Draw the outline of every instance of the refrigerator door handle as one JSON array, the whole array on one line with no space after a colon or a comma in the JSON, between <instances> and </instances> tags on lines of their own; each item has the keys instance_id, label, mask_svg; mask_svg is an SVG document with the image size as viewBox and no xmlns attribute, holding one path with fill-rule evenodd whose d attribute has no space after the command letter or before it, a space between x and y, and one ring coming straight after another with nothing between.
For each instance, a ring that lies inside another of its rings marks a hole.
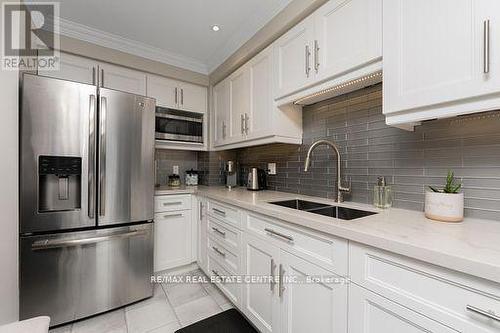
<instances>
[{"instance_id":1,"label":"refrigerator door handle","mask_svg":"<svg viewBox=\"0 0 500 333\"><path fill-rule=\"evenodd\" d=\"M95 206L95 121L96 99L96 95L90 95L89 116L89 128L88 157L88 217L92 219L94 218Z\"/></svg>"},{"instance_id":2,"label":"refrigerator door handle","mask_svg":"<svg viewBox=\"0 0 500 333\"><path fill-rule=\"evenodd\" d=\"M100 145L99 164L99 216L105 216L106 192L106 119L107 105L107 101L106 97L101 97L100 110L100 140L99 147Z\"/></svg>"},{"instance_id":3,"label":"refrigerator door handle","mask_svg":"<svg viewBox=\"0 0 500 333\"><path fill-rule=\"evenodd\" d=\"M31 247L33 251L50 249L70 247L80 246L85 245L92 244L119 239L123 239L132 237L137 236L142 236L147 235L147 231L141 230L135 230L137 231L128 232L124 233L105 236L92 237L80 239L71 239L49 240L47 239L33 242Z\"/></svg>"}]
</instances>

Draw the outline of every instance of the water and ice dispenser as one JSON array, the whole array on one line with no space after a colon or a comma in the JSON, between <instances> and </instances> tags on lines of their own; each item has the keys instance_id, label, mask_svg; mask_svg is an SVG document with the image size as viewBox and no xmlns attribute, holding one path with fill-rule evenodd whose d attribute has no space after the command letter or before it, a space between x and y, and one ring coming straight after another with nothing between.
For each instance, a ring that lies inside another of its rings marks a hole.
<instances>
[{"instance_id":1,"label":"water and ice dispenser","mask_svg":"<svg viewBox=\"0 0 500 333\"><path fill-rule=\"evenodd\" d=\"M82 159L78 157L46 156L39 156L38 184L39 192L38 208L39 212L47 212L62 211L77 210L81 208L81 187Z\"/></svg>"}]
</instances>

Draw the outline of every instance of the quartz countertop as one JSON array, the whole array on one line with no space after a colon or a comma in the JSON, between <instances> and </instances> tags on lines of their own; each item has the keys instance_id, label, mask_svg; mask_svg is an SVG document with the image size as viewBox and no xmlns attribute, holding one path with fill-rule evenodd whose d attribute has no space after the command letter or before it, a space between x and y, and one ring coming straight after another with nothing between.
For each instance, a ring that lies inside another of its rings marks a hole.
<instances>
[{"instance_id":1,"label":"quartz countertop","mask_svg":"<svg viewBox=\"0 0 500 333\"><path fill-rule=\"evenodd\" d=\"M216 200L290 223L372 246L465 273L500 283L500 221L494 221L466 218L460 223L446 223L429 220L425 217L423 212L394 208L379 210L369 205L349 202L339 203L327 199L274 191L251 192L243 188L228 189L224 187L198 186L192 193ZM377 214L349 221L323 216L270 204L270 202L297 198L305 200L378 212Z\"/></svg>"}]
</instances>

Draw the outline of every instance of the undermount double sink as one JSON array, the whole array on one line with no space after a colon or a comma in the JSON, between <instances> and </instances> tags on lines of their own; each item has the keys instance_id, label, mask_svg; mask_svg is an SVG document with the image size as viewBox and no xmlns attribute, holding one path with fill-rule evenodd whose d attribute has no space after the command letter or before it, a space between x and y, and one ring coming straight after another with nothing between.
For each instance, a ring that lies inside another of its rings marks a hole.
<instances>
[{"instance_id":1,"label":"undermount double sink","mask_svg":"<svg viewBox=\"0 0 500 333\"><path fill-rule=\"evenodd\" d=\"M280 201L272 202L268 202L271 204L293 209L304 211L311 213L317 214L340 219L345 220L352 220L372 215L377 214L376 212L367 211L331 205L297 199Z\"/></svg>"}]
</instances>

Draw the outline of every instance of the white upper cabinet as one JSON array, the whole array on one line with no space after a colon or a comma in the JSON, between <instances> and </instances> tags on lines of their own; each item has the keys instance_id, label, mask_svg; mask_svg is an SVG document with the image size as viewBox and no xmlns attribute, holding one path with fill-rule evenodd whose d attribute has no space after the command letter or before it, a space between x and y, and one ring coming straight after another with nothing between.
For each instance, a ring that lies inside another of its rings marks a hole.
<instances>
[{"instance_id":1,"label":"white upper cabinet","mask_svg":"<svg viewBox=\"0 0 500 333\"><path fill-rule=\"evenodd\" d=\"M207 88L202 86L187 83L159 76L147 74L147 95L156 99L158 107L159 106L192 112L205 113L207 108Z\"/></svg>"},{"instance_id":2,"label":"white upper cabinet","mask_svg":"<svg viewBox=\"0 0 500 333\"><path fill-rule=\"evenodd\" d=\"M142 72L114 65L103 63L99 63L100 73L100 83L102 87L118 90L125 92L146 96L146 74Z\"/></svg>"},{"instance_id":3,"label":"white upper cabinet","mask_svg":"<svg viewBox=\"0 0 500 333\"><path fill-rule=\"evenodd\" d=\"M497 37L500 33L500 2L493 0L441 0L437 1L407 0L385 0L383 9L384 17L383 29L384 33L383 51L384 65L384 110L388 124L400 124L496 109L500 106L500 64L499 55L500 41Z\"/></svg>"},{"instance_id":4,"label":"white upper cabinet","mask_svg":"<svg viewBox=\"0 0 500 333\"><path fill-rule=\"evenodd\" d=\"M248 65L249 73L250 103L248 113L245 120L246 135L249 137L260 137L270 133L273 115L273 107L272 58L272 49L268 48L252 59Z\"/></svg>"},{"instance_id":5,"label":"white upper cabinet","mask_svg":"<svg viewBox=\"0 0 500 333\"><path fill-rule=\"evenodd\" d=\"M229 84L228 80L225 80L213 87L213 110L214 114L212 124L212 130L214 142L214 146L220 145L224 143L228 136L230 103Z\"/></svg>"},{"instance_id":6,"label":"white upper cabinet","mask_svg":"<svg viewBox=\"0 0 500 333\"><path fill-rule=\"evenodd\" d=\"M314 33L314 22L313 17L309 17L291 29L274 43L275 80L276 94L279 97L292 93L309 85L314 82L314 76L312 60L312 52Z\"/></svg>"},{"instance_id":7,"label":"white upper cabinet","mask_svg":"<svg viewBox=\"0 0 500 333\"><path fill-rule=\"evenodd\" d=\"M381 69L380 61L382 56L382 0L330 0L307 18L282 36L274 44L275 74L275 99L278 100L291 95L301 97L300 92L306 90L305 95L318 92L311 88L318 87L318 91L331 87L320 84L334 80L331 84L335 85L370 74ZM377 61L379 66L373 66Z\"/></svg>"},{"instance_id":8,"label":"white upper cabinet","mask_svg":"<svg viewBox=\"0 0 500 333\"><path fill-rule=\"evenodd\" d=\"M315 27L315 35L313 45L313 66L317 81L324 80L344 73L358 67L380 59L382 52L382 0L334 0L328 2L316 11L314 19Z\"/></svg>"},{"instance_id":9,"label":"white upper cabinet","mask_svg":"<svg viewBox=\"0 0 500 333\"><path fill-rule=\"evenodd\" d=\"M178 100L178 81L158 76L152 75L147 75L147 95L156 99L157 106L168 108L177 108Z\"/></svg>"},{"instance_id":10,"label":"white upper cabinet","mask_svg":"<svg viewBox=\"0 0 500 333\"><path fill-rule=\"evenodd\" d=\"M249 74L246 66L245 66L230 76L228 81L230 94L230 120L231 118L229 134L230 133L229 141L240 141L246 134L246 119L248 116L250 102L249 99Z\"/></svg>"},{"instance_id":11,"label":"white upper cabinet","mask_svg":"<svg viewBox=\"0 0 500 333\"><path fill-rule=\"evenodd\" d=\"M184 82L179 82L178 87L178 91L180 95L178 99L179 103L178 109L192 112L205 113L207 109L207 87L192 84Z\"/></svg>"},{"instance_id":12,"label":"white upper cabinet","mask_svg":"<svg viewBox=\"0 0 500 333\"><path fill-rule=\"evenodd\" d=\"M59 70L47 70L39 69L37 74L61 79L79 82L89 84L96 84L96 80L98 63L95 61L87 58L76 56L68 53L60 52L60 66Z\"/></svg>"}]
</instances>

